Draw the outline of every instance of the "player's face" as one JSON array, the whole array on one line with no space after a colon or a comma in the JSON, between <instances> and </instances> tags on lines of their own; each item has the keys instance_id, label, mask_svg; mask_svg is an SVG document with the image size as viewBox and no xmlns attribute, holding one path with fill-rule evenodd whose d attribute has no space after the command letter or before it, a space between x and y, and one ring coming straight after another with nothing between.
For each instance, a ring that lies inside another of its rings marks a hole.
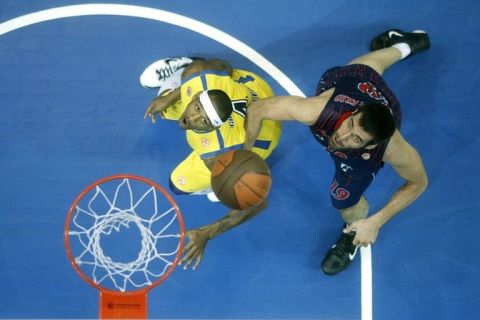
<instances>
[{"instance_id":1,"label":"player's face","mask_svg":"<svg viewBox=\"0 0 480 320\"><path fill-rule=\"evenodd\" d=\"M215 127L211 123L202 106L199 100L200 93L193 97L191 101L187 106L184 112L178 121L180 127L185 130L192 130L200 133L205 132L209 132L215 130Z\"/></svg>"},{"instance_id":2,"label":"player's face","mask_svg":"<svg viewBox=\"0 0 480 320\"><path fill-rule=\"evenodd\" d=\"M339 128L333 133L329 139L329 144L332 149L357 149L365 147L373 138L370 134L363 130L359 123L361 117L361 113L355 113L343 121Z\"/></svg>"}]
</instances>

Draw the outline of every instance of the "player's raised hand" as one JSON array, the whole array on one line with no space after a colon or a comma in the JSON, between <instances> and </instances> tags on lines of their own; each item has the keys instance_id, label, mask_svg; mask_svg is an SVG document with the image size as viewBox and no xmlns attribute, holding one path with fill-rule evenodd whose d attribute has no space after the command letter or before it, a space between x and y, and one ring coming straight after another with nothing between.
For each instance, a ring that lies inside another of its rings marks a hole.
<instances>
[{"instance_id":1,"label":"player's raised hand","mask_svg":"<svg viewBox=\"0 0 480 320\"><path fill-rule=\"evenodd\" d=\"M164 112L172 105L179 101L181 96L180 87L176 89L168 92L164 91L155 99L152 102L148 107L145 113L144 118L146 119L147 117L151 118L152 123L155 123L157 115L163 118L165 117Z\"/></svg>"},{"instance_id":2,"label":"player's raised hand","mask_svg":"<svg viewBox=\"0 0 480 320\"><path fill-rule=\"evenodd\" d=\"M159 96L151 102L151 103L146 110L144 117L146 120L148 116L151 120L153 124L154 122L155 124L157 115L161 117L162 118L164 118L164 111L169 107L168 100L167 96Z\"/></svg>"},{"instance_id":3,"label":"player's raised hand","mask_svg":"<svg viewBox=\"0 0 480 320\"><path fill-rule=\"evenodd\" d=\"M183 269L186 270L192 265L192 269L195 270L198 266L202 260L205 248L208 241L208 236L206 231L201 229L195 229L193 230L189 230L186 234L189 239L189 242L184 249L184 254L182 260L180 261L180 265L183 265Z\"/></svg>"}]
</instances>

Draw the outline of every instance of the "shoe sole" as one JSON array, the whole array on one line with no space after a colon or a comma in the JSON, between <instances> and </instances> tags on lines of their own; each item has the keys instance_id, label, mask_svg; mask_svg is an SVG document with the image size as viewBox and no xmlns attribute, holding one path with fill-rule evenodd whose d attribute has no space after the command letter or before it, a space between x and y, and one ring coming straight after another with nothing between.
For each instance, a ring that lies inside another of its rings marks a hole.
<instances>
[{"instance_id":1,"label":"shoe sole","mask_svg":"<svg viewBox=\"0 0 480 320\"><path fill-rule=\"evenodd\" d=\"M140 84L144 87L148 89L159 88L170 78L175 75L178 77L178 73L180 70L180 74L186 66L181 67L176 70L169 76L165 79L159 80L157 74L157 69L166 68L170 67L163 61L170 59L180 59L184 61L182 62L187 64L192 62L192 59L185 57L180 58L166 58L156 61L151 64L144 70L140 76Z\"/></svg>"}]
</instances>

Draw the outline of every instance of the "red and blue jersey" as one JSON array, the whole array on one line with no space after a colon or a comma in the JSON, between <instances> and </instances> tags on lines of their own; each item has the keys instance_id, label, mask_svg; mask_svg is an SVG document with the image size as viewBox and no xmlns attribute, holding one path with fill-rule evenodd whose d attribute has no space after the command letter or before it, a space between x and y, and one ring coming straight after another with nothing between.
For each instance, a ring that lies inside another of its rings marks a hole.
<instances>
[{"instance_id":1,"label":"red and blue jersey","mask_svg":"<svg viewBox=\"0 0 480 320\"><path fill-rule=\"evenodd\" d=\"M376 175L379 169L383 167L383 156L389 141L385 141L379 144L375 148L369 149L333 150L328 143L329 139L335 130L337 122L342 121L342 117L364 104L375 103L382 105L389 109L393 116L398 130L401 124L401 110L397 99L379 74L371 68L365 65L356 64L329 69L322 77L318 85L316 94L318 95L334 87L334 92L317 120L310 128L317 141L323 145L334 161L336 169L330 192L332 203L335 207L341 209L355 205Z\"/></svg>"},{"instance_id":2,"label":"red and blue jersey","mask_svg":"<svg viewBox=\"0 0 480 320\"><path fill-rule=\"evenodd\" d=\"M331 155L334 160L338 160L345 164L352 166L362 171L366 170L366 173L375 172L384 165L382 160L388 141L380 143L376 148L368 149L343 150L339 151L331 149L328 145L328 140L335 129L335 125L342 115L347 112L355 110L362 104L374 103L381 104L388 108L393 115L397 128L400 128L401 122L401 110L397 99L384 81L378 73L366 65L350 65L343 67L335 67L327 71L323 76L319 83L316 94L318 95L325 91L334 87L334 92L317 120L310 128L315 137L326 149Z\"/></svg>"}]
</instances>

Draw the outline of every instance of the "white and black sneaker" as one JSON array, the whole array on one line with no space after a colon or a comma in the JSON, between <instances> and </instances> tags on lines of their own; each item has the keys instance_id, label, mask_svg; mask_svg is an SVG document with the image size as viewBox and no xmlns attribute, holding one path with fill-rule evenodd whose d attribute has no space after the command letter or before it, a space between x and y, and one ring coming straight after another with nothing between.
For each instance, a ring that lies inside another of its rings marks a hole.
<instances>
[{"instance_id":1,"label":"white and black sneaker","mask_svg":"<svg viewBox=\"0 0 480 320\"><path fill-rule=\"evenodd\" d=\"M156 61L147 67L140 76L140 84L146 88L160 88L159 93L169 90L173 90L181 86L181 75L183 71L193 60L188 57L179 57L175 58L167 58Z\"/></svg>"},{"instance_id":2,"label":"white and black sneaker","mask_svg":"<svg viewBox=\"0 0 480 320\"><path fill-rule=\"evenodd\" d=\"M353 240L355 236L354 232L350 233L343 233L335 245L334 244L323 260L321 266L323 272L328 275L333 275L338 273L344 270L353 260L356 254L358 247L353 244Z\"/></svg>"},{"instance_id":3,"label":"white and black sneaker","mask_svg":"<svg viewBox=\"0 0 480 320\"><path fill-rule=\"evenodd\" d=\"M373 39L370 44L370 50L373 51L388 47L390 47L395 44L402 43L407 43L411 50L410 56L421 52L429 49L430 45L430 40L428 34L424 31L420 30L416 30L412 32L405 32L401 30L397 29L392 29L382 33Z\"/></svg>"}]
</instances>

